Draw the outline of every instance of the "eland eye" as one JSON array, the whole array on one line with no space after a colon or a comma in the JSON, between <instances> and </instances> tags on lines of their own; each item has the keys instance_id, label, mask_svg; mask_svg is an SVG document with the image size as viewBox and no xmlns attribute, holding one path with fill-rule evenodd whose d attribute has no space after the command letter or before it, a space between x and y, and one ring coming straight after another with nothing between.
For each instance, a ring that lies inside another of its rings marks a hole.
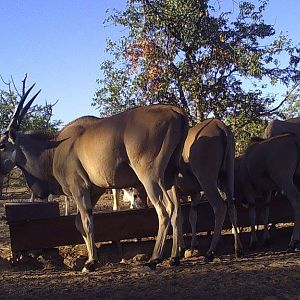
<instances>
[{"instance_id":1,"label":"eland eye","mask_svg":"<svg viewBox=\"0 0 300 300\"><path fill-rule=\"evenodd\" d=\"M5 148L5 144L0 144L0 150L4 150Z\"/></svg>"}]
</instances>

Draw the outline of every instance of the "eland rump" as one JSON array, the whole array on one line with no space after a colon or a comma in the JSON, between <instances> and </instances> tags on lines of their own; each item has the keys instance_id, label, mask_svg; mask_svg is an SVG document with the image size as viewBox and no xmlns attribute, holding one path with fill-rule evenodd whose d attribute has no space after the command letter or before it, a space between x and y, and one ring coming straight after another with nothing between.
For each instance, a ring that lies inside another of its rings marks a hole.
<instances>
[{"instance_id":1,"label":"eland rump","mask_svg":"<svg viewBox=\"0 0 300 300\"><path fill-rule=\"evenodd\" d=\"M171 222L173 229L173 244L170 264L179 264L180 246L180 213L179 204L174 186L179 167L179 163L183 146L188 130L187 118L182 109L171 105L154 105L146 107L139 107L104 119L88 116L79 118L67 125L57 133L52 135L34 132L18 132L21 122L37 94L23 107L24 102L33 86L22 96L6 131L0 138L1 161L0 165L1 175L8 173L15 165L21 168L32 191L36 194L36 190L45 190L45 194L56 194L53 190L73 197L79 210L76 220L76 226L82 235L88 250L88 259L83 269L85 272L94 270L97 258L94 236L92 210L101 195L105 192L106 188L119 188L134 187L142 183L149 197L157 212L159 224L158 232L152 256L147 265L154 269L157 263L161 261L168 228Z\"/></svg>"}]
</instances>

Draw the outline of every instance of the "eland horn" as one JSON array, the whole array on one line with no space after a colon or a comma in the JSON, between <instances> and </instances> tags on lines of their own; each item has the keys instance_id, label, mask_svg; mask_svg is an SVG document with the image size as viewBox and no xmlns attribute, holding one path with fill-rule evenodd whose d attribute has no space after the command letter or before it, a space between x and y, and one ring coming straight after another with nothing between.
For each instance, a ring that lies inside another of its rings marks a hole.
<instances>
[{"instance_id":1,"label":"eland horn","mask_svg":"<svg viewBox=\"0 0 300 300\"><path fill-rule=\"evenodd\" d=\"M20 101L16 107L10 122L7 128L7 131L12 130L10 129L18 130L23 119L27 111L34 100L37 97L41 90L37 91L39 92L33 96L31 100L27 103L25 107L23 109L23 105L27 97L35 85L34 83L22 96Z\"/></svg>"}]
</instances>

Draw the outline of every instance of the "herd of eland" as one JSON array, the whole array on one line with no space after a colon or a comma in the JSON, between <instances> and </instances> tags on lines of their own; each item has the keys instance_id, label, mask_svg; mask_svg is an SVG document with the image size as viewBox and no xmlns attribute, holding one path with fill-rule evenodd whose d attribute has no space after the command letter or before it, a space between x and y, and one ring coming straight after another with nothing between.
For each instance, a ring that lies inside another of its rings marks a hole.
<instances>
[{"instance_id":1,"label":"herd of eland","mask_svg":"<svg viewBox=\"0 0 300 300\"><path fill-rule=\"evenodd\" d=\"M129 196L132 208L147 206L146 198L154 207L158 217L158 231L152 255L146 265L152 269L162 261L167 235L171 224L173 231L173 235L170 265L180 265L181 252L185 249L183 237L180 199L190 195L192 201L189 219L192 227L192 248L197 247L196 229L197 215L197 207L200 200L200 192L204 193L214 212L215 218L215 226L211 244L205 256L206 261L211 261L214 257L227 211L233 227L235 252L236 256L242 255L243 251L237 228L237 214L234 198L248 203L252 230L250 246L254 247L257 240L255 230L255 201L264 201L265 242L269 241L269 234L267 229L269 206L272 193L276 191L284 194L291 203L294 210L295 224L288 250L293 250L299 245L300 225L300 194L296 183L300 177L300 118L283 121L275 120L268 125L265 132L265 139L254 139L242 156L235 158L235 147L233 133L223 122L217 119L208 119L189 129L187 117L183 109L172 105L154 105L135 108L107 118L88 116L81 117L69 123L56 133L47 133L38 131L22 132L20 126L28 110L40 91L24 104L34 85L23 94L6 130L0 137L0 181L16 166L20 168L32 193L32 198L46 198L52 195L62 195L73 198L77 206L76 227L82 235L88 251L88 258L82 271L87 272L95 270L97 259L92 211L99 198L108 188L113 189L114 199L114 210L119 208L118 199L122 188L125 198ZM286 159L282 160L283 153Z\"/></svg>"}]
</instances>

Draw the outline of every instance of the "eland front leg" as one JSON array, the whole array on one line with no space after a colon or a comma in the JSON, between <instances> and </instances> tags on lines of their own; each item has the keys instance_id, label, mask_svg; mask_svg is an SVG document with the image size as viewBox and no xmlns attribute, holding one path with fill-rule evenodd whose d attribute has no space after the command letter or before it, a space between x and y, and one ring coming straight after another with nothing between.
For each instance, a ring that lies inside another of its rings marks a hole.
<instances>
[{"instance_id":1,"label":"eland front leg","mask_svg":"<svg viewBox=\"0 0 300 300\"><path fill-rule=\"evenodd\" d=\"M75 199L79 212L79 213L76 217L76 227L82 235L86 245L87 246L88 258L81 272L90 272L95 270L96 264L98 260L94 237L94 228L91 199L89 190L83 190L72 193L74 199Z\"/></svg>"},{"instance_id":2,"label":"eland front leg","mask_svg":"<svg viewBox=\"0 0 300 300\"><path fill-rule=\"evenodd\" d=\"M294 214L294 226L293 231L288 248L287 252L292 252L299 248L300 242L300 194L296 187L293 183L292 179L284 178L281 184L280 185L282 189L282 190L290 202L293 208Z\"/></svg>"},{"instance_id":3,"label":"eland front leg","mask_svg":"<svg viewBox=\"0 0 300 300\"><path fill-rule=\"evenodd\" d=\"M191 227L192 231L191 250L194 250L198 248L199 247L199 243L197 239L197 226L198 212L198 208L200 203L201 197L200 193L196 193L191 195L191 205L189 215L189 220Z\"/></svg>"},{"instance_id":4,"label":"eland front leg","mask_svg":"<svg viewBox=\"0 0 300 300\"><path fill-rule=\"evenodd\" d=\"M121 190L119 189L112 189L113 201L113 210L116 211L120 210L120 205L119 203L121 194Z\"/></svg>"},{"instance_id":5,"label":"eland front leg","mask_svg":"<svg viewBox=\"0 0 300 300\"><path fill-rule=\"evenodd\" d=\"M256 224L256 212L255 199L249 193L246 197L247 201L249 204L249 214L251 233L249 247L250 250L254 250L256 248L257 244Z\"/></svg>"}]
</instances>

